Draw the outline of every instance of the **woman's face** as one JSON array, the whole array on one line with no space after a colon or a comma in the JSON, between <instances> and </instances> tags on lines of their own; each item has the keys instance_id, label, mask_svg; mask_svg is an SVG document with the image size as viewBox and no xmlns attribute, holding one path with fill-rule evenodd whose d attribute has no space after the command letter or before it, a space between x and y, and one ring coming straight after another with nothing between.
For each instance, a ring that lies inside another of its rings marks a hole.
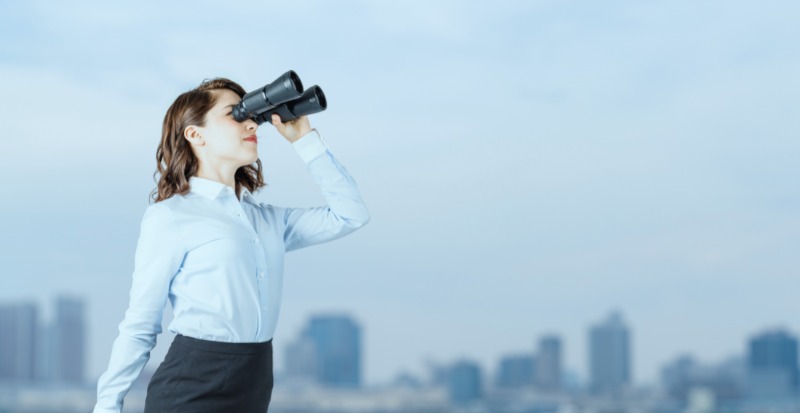
<instances>
[{"instance_id":1,"label":"woman's face","mask_svg":"<svg viewBox=\"0 0 800 413\"><path fill-rule=\"evenodd\" d=\"M217 101L213 108L206 114L206 126L197 128L205 143L201 149L205 155L200 157L214 163L225 162L235 163L237 167L253 164L258 159L256 129L258 125L251 119L240 122L236 121L232 114L232 108L242 100L235 92L227 89L219 89L211 91L217 96Z\"/></svg>"}]
</instances>

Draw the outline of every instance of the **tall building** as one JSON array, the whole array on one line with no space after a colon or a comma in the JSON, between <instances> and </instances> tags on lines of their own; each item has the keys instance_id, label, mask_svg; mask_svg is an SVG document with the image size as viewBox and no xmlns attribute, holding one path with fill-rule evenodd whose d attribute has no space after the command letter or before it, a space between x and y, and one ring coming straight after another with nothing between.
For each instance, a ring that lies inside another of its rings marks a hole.
<instances>
[{"instance_id":1,"label":"tall building","mask_svg":"<svg viewBox=\"0 0 800 413\"><path fill-rule=\"evenodd\" d=\"M521 354L519 355L510 355L503 357L500 361L495 383L498 388L515 389L532 387L534 382L535 366L535 357L531 355Z\"/></svg>"},{"instance_id":2,"label":"tall building","mask_svg":"<svg viewBox=\"0 0 800 413\"><path fill-rule=\"evenodd\" d=\"M554 335L545 336L540 339L536 358L537 362L535 379L536 387L541 390L552 391L561 389L562 377L562 355L561 342L560 338Z\"/></svg>"},{"instance_id":3,"label":"tall building","mask_svg":"<svg viewBox=\"0 0 800 413\"><path fill-rule=\"evenodd\" d=\"M449 375L450 365L441 363L427 358L424 362L428 375L427 385L434 387L446 387L449 382Z\"/></svg>"},{"instance_id":4,"label":"tall building","mask_svg":"<svg viewBox=\"0 0 800 413\"><path fill-rule=\"evenodd\" d=\"M591 327L589 333L589 349L590 389L597 394L618 394L631 384L631 351L629 330L623 321L621 314L613 311L605 321Z\"/></svg>"},{"instance_id":5,"label":"tall building","mask_svg":"<svg viewBox=\"0 0 800 413\"><path fill-rule=\"evenodd\" d=\"M38 309L35 303L27 302L16 304L0 304L0 382L7 382L18 383L31 382L38 378L38 360L39 336Z\"/></svg>"},{"instance_id":6,"label":"tall building","mask_svg":"<svg viewBox=\"0 0 800 413\"><path fill-rule=\"evenodd\" d=\"M84 384L86 352L86 335L84 313L84 300L76 297L60 296L56 298L55 314L52 327L52 357L54 379L59 382L78 385Z\"/></svg>"},{"instance_id":7,"label":"tall building","mask_svg":"<svg viewBox=\"0 0 800 413\"><path fill-rule=\"evenodd\" d=\"M784 397L794 395L797 391L799 382L798 369L798 339L784 330L776 330L762 333L750 339L748 353L747 394L752 397Z\"/></svg>"},{"instance_id":8,"label":"tall building","mask_svg":"<svg viewBox=\"0 0 800 413\"><path fill-rule=\"evenodd\" d=\"M361 331L357 323L350 317L346 315L319 315L312 318L301 336L311 341L316 349L316 363L317 381L321 384L332 387L338 387L357 388L361 386Z\"/></svg>"},{"instance_id":9,"label":"tall building","mask_svg":"<svg viewBox=\"0 0 800 413\"><path fill-rule=\"evenodd\" d=\"M315 382L318 374L317 369L318 362L317 357L317 349L313 341L307 337L301 337L288 345L286 351L286 378L295 381L306 381Z\"/></svg>"},{"instance_id":10,"label":"tall building","mask_svg":"<svg viewBox=\"0 0 800 413\"><path fill-rule=\"evenodd\" d=\"M448 372L448 392L451 402L458 404L465 404L479 399L483 396L482 383L482 376L480 366L475 362L467 360L459 360L451 365Z\"/></svg>"}]
</instances>

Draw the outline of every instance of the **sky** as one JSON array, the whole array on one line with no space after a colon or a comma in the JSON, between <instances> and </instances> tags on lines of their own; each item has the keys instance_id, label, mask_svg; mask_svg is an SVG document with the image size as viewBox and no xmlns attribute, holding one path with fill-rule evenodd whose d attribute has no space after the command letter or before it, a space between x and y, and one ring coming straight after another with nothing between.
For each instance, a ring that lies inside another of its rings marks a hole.
<instances>
[{"instance_id":1,"label":"sky","mask_svg":"<svg viewBox=\"0 0 800 413\"><path fill-rule=\"evenodd\" d=\"M0 301L34 300L47 309L58 293L84 295L88 306L88 374L93 381L104 371L127 304L139 224L154 185L155 157L164 113L176 96L210 77L226 76L253 91L290 69L297 71L305 86L321 85L329 107L309 120L355 179L371 215L370 224L341 239L287 253L282 309L275 337L275 369L282 370L284 351L313 314L332 312L351 313L363 328L364 380L370 384L388 382L401 371L424 375L427 363L472 359L481 364L489 381L502 355L532 352L541 336L555 333L564 340L564 365L583 379L587 376L587 329L617 309L631 328L633 379L639 383L655 382L663 365L686 352L710 364L745 352L748 337L776 327L800 334L800 253L800 196L797 191L800 110L800 5L791 1L474 1L333 1L251 2L4 2L0 7L0 171L4 192L0 210ZM259 152L269 186L257 194L259 201L282 206L319 206L326 202L298 156L270 124L259 127ZM165 354L172 336L160 335L147 368L155 368ZM172 315L166 306L164 332Z\"/></svg>"}]
</instances>

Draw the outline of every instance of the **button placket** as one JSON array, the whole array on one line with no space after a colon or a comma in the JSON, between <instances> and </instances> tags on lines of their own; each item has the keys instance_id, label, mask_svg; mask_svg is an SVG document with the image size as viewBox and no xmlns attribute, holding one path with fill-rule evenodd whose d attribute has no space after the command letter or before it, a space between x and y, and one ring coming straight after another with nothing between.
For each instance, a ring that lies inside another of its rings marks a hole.
<instances>
[{"instance_id":1,"label":"button placket","mask_svg":"<svg viewBox=\"0 0 800 413\"><path fill-rule=\"evenodd\" d=\"M252 225L248 219L240 203L237 202L236 209L236 214L248 227L252 229Z\"/></svg>"}]
</instances>

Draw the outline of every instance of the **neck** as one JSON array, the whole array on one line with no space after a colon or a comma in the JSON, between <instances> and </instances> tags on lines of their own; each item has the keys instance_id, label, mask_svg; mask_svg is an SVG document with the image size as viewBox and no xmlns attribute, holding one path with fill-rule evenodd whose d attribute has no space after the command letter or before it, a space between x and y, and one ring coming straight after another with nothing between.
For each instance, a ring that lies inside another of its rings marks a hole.
<instances>
[{"instance_id":1,"label":"neck","mask_svg":"<svg viewBox=\"0 0 800 413\"><path fill-rule=\"evenodd\" d=\"M203 170L202 168L194 175L200 178L203 178L211 180L222 183L232 188L236 194L237 198L239 197L239 193L236 190L234 175L235 171L228 173L221 173L221 171L215 171Z\"/></svg>"}]
</instances>

